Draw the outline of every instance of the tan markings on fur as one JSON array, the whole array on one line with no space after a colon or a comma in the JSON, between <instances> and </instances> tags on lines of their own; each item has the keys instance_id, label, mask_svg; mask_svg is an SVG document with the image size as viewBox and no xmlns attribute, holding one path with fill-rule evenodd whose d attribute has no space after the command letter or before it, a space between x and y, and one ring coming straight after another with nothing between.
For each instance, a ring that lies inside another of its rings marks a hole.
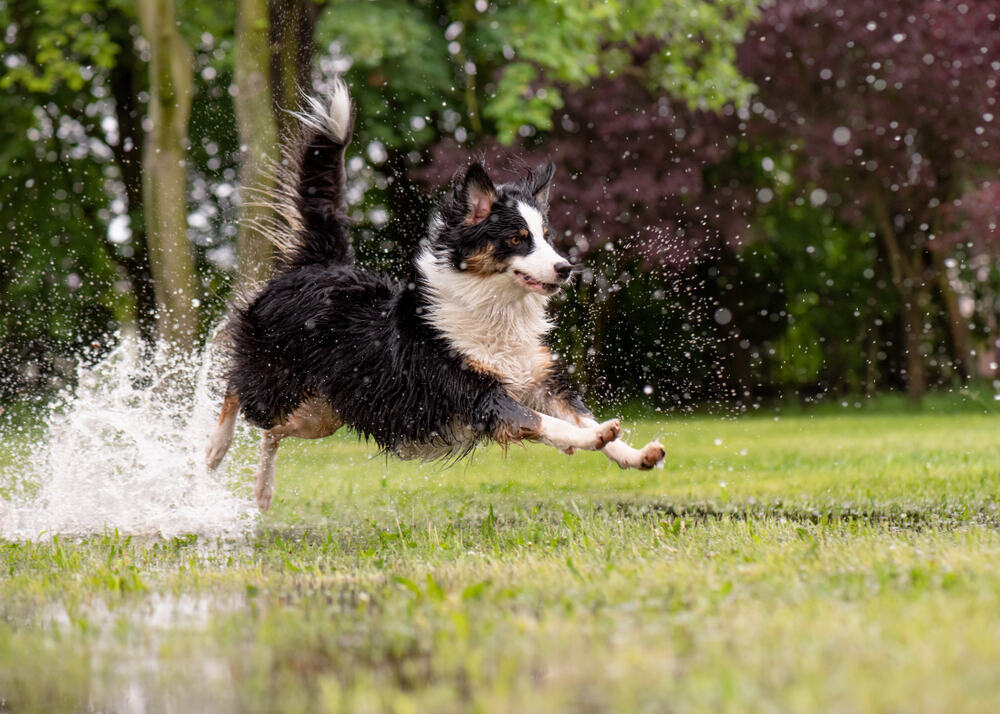
<instances>
[{"instance_id":1,"label":"tan markings on fur","mask_svg":"<svg viewBox=\"0 0 1000 714\"><path fill-rule=\"evenodd\" d=\"M556 363L550 349L544 345L538 347L536 358L533 363L530 376L532 389L525 394L523 402L528 406L541 412L569 422L577 426L586 426L580 418L590 415L577 413L564 397L554 395L545 388L546 382L552 374Z\"/></svg>"},{"instance_id":2,"label":"tan markings on fur","mask_svg":"<svg viewBox=\"0 0 1000 714\"><path fill-rule=\"evenodd\" d=\"M239 402L237 395L227 395L224 399L218 422L221 425L235 414L238 409Z\"/></svg>"},{"instance_id":3,"label":"tan markings on fur","mask_svg":"<svg viewBox=\"0 0 1000 714\"><path fill-rule=\"evenodd\" d=\"M504 380L504 376L489 365L475 359L467 358L464 363L466 368L475 372L489 376L501 382Z\"/></svg>"},{"instance_id":4,"label":"tan markings on fur","mask_svg":"<svg viewBox=\"0 0 1000 714\"><path fill-rule=\"evenodd\" d=\"M488 244L487 246L465 259L465 268L467 272L476 275L490 275L502 272L506 267L503 263L495 258L493 244Z\"/></svg>"},{"instance_id":5,"label":"tan markings on fur","mask_svg":"<svg viewBox=\"0 0 1000 714\"><path fill-rule=\"evenodd\" d=\"M264 432L262 437L259 468L255 475L254 493L260 510L265 511L270 507L273 496L275 480L274 465L278 448L282 439L290 436L305 439L323 438L332 434L345 423L327 401L319 398L313 398L304 402L291 413L283 422Z\"/></svg>"},{"instance_id":6,"label":"tan markings on fur","mask_svg":"<svg viewBox=\"0 0 1000 714\"><path fill-rule=\"evenodd\" d=\"M206 466L211 470L216 469L224 458L232 442L239 405L237 396L229 394L224 398L217 426L213 431L206 446L205 454Z\"/></svg>"},{"instance_id":7,"label":"tan markings on fur","mask_svg":"<svg viewBox=\"0 0 1000 714\"><path fill-rule=\"evenodd\" d=\"M531 418L523 422L517 423L501 422L493 431L491 435L495 441L504 446L527 439L528 440L538 440L541 435L541 415L534 414Z\"/></svg>"},{"instance_id":8,"label":"tan markings on fur","mask_svg":"<svg viewBox=\"0 0 1000 714\"><path fill-rule=\"evenodd\" d=\"M278 428L283 429L283 436L293 436L298 438L309 439L322 438L330 435L344 424L339 415L335 413L327 400L319 398L313 398L304 402L292 412Z\"/></svg>"},{"instance_id":9,"label":"tan markings on fur","mask_svg":"<svg viewBox=\"0 0 1000 714\"><path fill-rule=\"evenodd\" d=\"M530 372L531 382L540 389L543 384L550 376L556 361L548 347L544 345L540 345L537 350L537 355L532 364Z\"/></svg>"},{"instance_id":10,"label":"tan markings on fur","mask_svg":"<svg viewBox=\"0 0 1000 714\"><path fill-rule=\"evenodd\" d=\"M576 411L567 400L561 397L550 397L548 399L548 409L543 411L579 427L583 427L594 426L597 422L590 418L588 414L582 414Z\"/></svg>"}]
</instances>

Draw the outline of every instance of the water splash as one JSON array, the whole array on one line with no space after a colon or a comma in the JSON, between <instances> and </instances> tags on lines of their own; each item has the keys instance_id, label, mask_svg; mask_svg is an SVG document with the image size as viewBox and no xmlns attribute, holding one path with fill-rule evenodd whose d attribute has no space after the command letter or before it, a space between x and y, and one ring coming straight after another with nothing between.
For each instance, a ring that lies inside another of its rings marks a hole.
<instances>
[{"instance_id":1,"label":"water splash","mask_svg":"<svg viewBox=\"0 0 1000 714\"><path fill-rule=\"evenodd\" d=\"M218 410L220 386L211 378L212 348L192 355L169 358L159 349L151 368L143 372L135 342L127 339L94 366L79 368L77 388L57 401L46 418L44 433L24 444L23 453L0 471L0 485L10 496L0 502L0 538L12 540L42 539L57 535L84 536L116 529L123 534L171 536L193 533L209 537L237 537L252 527L256 513L246 487L237 488L236 483L248 484L249 465L232 456L217 473L208 472L203 462L203 449Z\"/></svg>"}]
</instances>

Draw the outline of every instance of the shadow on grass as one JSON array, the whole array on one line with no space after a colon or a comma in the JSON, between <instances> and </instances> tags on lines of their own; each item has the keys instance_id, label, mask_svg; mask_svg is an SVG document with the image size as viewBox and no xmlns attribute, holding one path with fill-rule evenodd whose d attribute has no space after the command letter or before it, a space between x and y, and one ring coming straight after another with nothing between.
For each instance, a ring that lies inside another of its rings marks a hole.
<instances>
[{"instance_id":1,"label":"shadow on grass","mask_svg":"<svg viewBox=\"0 0 1000 714\"><path fill-rule=\"evenodd\" d=\"M937 529L974 525L1000 528L1000 509L995 502L986 501L973 505L962 503L859 505L848 504L832 505L787 504L782 502L725 504L704 501L679 503L662 502L597 504L595 510L607 510L625 518L639 518L651 516L662 518L680 518L693 523L725 520L736 521L772 521L835 526L853 524L914 529L932 528Z\"/></svg>"},{"instance_id":2,"label":"shadow on grass","mask_svg":"<svg viewBox=\"0 0 1000 714\"><path fill-rule=\"evenodd\" d=\"M679 533L681 529L723 523L751 522L817 526L833 530L865 528L914 531L933 530L945 531L968 527L1000 528L1000 505L990 500L973 503L816 504L742 502L727 504L705 501L686 502L609 500L580 504L574 501L503 504L496 507L489 503L466 504L458 516L446 520L431 517L391 521L327 521L304 525L261 524L252 538L254 548L268 549L276 545L319 545L337 543L342 549L360 551L400 543L414 544L431 530L444 540L460 534L477 539L515 537L518 533L543 531L552 536L560 527L574 531L586 528L588 522L597 524L621 521L634 526L646 525Z\"/></svg>"}]
</instances>

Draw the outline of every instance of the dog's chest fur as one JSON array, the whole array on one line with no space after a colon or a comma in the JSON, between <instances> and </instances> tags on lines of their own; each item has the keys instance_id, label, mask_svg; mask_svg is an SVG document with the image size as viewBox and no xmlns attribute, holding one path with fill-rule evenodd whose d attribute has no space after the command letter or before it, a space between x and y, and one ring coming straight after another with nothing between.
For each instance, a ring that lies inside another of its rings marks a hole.
<instances>
[{"instance_id":1,"label":"dog's chest fur","mask_svg":"<svg viewBox=\"0 0 1000 714\"><path fill-rule=\"evenodd\" d=\"M542 339L552 327L545 313L546 297L524 292L502 276L485 277L457 273L440 266L429 253L418 260L418 266L427 282L428 303L431 322L443 335L449 344L463 359L468 368L490 374L500 381L513 398L523 402L544 378L551 363L551 356Z\"/></svg>"}]
</instances>

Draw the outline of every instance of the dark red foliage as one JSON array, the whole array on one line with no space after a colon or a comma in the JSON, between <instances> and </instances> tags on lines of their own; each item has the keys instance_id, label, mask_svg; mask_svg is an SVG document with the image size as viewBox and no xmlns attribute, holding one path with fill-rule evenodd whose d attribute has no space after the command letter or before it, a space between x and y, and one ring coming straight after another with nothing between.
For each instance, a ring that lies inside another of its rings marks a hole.
<instances>
[{"instance_id":1,"label":"dark red foliage","mask_svg":"<svg viewBox=\"0 0 1000 714\"><path fill-rule=\"evenodd\" d=\"M1000 253L1000 182L988 182L978 188L967 191L963 196L947 206L944 211L943 231L935 242L935 246L942 250L951 250L958 246L962 246L971 252L996 256Z\"/></svg>"},{"instance_id":2,"label":"dark red foliage","mask_svg":"<svg viewBox=\"0 0 1000 714\"><path fill-rule=\"evenodd\" d=\"M802 187L822 186L844 220L863 221L875 188L904 233L936 218L935 208L960 195L971 172L1000 167L1000 108L997 103L1000 68L1000 7L993 0L968 0L959 4L925 0L825 2L818 0L779 0L750 28L739 50L740 69L759 86L759 93L739 118L730 108L722 115L693 111L667 97L655 98L634 79L603 80L565 95L566 105L542 144L532 140L511 149L531 162L551 157L560 168L551 221L566 233L565 242L583 251L625 239L672 264L688 262L721 237L733 244L741 241L753 187L724 180L712 168L733 157L736 142L742 138L792 152ZM420 175L433 183L446 177L469 153L447 138L432 150L431 169ZM497 166L505 165L504 152L487 139L476 146ZM636 68L641 67L651 48L635 51Z\"/></svg>"},{"instance_id":3,"label":"dark red foliage","mask_svg":"<svg viewBox=\"0 0 1000 714\"><path fill-rule=\"evenodd\" d=\"M769 136L795 148L800 177L844 198L843 218L860 217L875 190L885 194L897 220L924 222L936 206L955 198L969 174L983 167L993 171L1000 165L1000 115L997 81L1000 76L1000 6L993 0L966 0L960 3L923 0L824 2L820 0L783 0L768 8L749 31L739 51L741 70L760 86L751 111L760 118L752 124L759 135Z\"/></svg>"},{"instance_id":4,"label":"dark red foliage","mask_svg":"<svg viewBox=\"0 0 1000 714\"><path fill-rule=\"evenodd\" d=\"M649 92L639 78L649 47L635 51L633 72L564 93L565 104L550 132L523 140L509 151L533 163L551 158L559 168L550 218L577 255L600 249L607 242L637 250L649 267L681 268L699 262L721 291L711 299L734 311L726 324L734 355L775 354L765 344L782 336L786 289L799 289L809 300L831 288L836 261L823 265L821 252L798 267L816 274L787 281L783 259L798 254L797 243L813 222L838 229L853 223L851 250L863 250L866 261L851 262L853 272L840 274L837 289L855 289L836 309L852 316L828 343L868 340L879 362L860 356L854 380L903 382L918 397L928 379L969 373L969 329L934 247L973 242L976 249L996 253L997 190L983 186L1000 184L1000 9L997 0L856 0L777 0L762 10L738 49L740 71L759 88L748 106L715 114L691 110L681 102ZM433 184L447 177L471 152L448 138L432 148L424 180ZM771 242L770 251L720 254L719 246L739 247L752 229L754 240ZM471 149L483 151L494 169L507 163L497 145L485 140ZM823 350L829 375L839 379L843 361L830 349ZM831 322L818 315L809 330L798 324L797 335L822 334ZM929 344L941 354L925 361ZM792 201L786 204L754 205L757 201ZM741 380L752 382L747 361ZM924 361L940 371L927 373Z\"/></svg>"},{"instance_id":5,"label":"dark red foliage","mask_svg":"<svg viewBox=\"0 0 1000 714\"><path fill-rule=\"evenodd\" d=\"M610 242L638 249L648 262L679 267L697 260L723 236L737 242L746 223L740 212L750 195L741 185L708 186L704 168L720 163L734 152L736 121L733 110L723 115L693 111L667 97L656 98L634 79L617 78L598 81L586 88L565 93L565 107L554 117L557 127L541 142L527 140L507 150L486 139L474 148L484 153L490 170L551 160L558 166L549 218L564 246L580 256ZM430 166L419 175L430 184L442 182L471 151L448 138L432 148Z\"/></svg>"}]
</instances>

